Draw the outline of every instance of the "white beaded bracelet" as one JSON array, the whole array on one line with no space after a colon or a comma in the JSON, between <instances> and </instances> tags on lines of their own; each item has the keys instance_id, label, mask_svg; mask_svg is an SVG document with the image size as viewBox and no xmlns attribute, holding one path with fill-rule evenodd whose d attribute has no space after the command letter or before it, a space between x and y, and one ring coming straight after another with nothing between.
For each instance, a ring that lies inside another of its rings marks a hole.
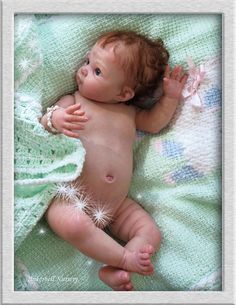
<instances>
[{"instance_id":1,"label":"white beaded bracelet","mask_svg":"<svg viewBox=\"0 0 236 305\"><path fill-rule=\"evenodd\" d=\"M47 126L52 133L59 133L57 129L53 127L52 122L52 116L54 111L60 108L62 108L57 105L47 108Z\"/></svg>"}]
</instances>

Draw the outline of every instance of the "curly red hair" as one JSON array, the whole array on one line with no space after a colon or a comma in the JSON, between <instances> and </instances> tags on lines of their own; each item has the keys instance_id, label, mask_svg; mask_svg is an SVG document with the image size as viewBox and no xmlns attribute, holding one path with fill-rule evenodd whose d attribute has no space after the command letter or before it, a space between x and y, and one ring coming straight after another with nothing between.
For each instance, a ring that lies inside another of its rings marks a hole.
<instances>
[{"instance_id":1,"label":"curly red hair","mask_svg":"<svg viewBox=\"0 0 236 305\"><path fill-rule=\"evenodd\" d=\"M166 64L167 65L169 58L169 53L165 47L161 38L153 40L133 31L113 31L101 35L97 42L103 48L110 43L114 43L119 47L115 51L120 58L121 64L125 71L127 78L127 80L134 90L136 99L144 95L156 88L159 81L163 75ZM119 50L123 50L119 46L120 45L125 47L125 52L120 54Z\"/></svg>"}]
</instances>

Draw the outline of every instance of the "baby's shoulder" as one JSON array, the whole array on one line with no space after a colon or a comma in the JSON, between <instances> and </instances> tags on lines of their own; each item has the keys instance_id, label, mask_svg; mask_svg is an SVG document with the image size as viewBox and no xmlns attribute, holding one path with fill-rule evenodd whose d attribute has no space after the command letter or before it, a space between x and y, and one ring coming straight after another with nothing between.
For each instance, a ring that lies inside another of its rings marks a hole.
<instances>
[{"instance_id":1,"label":"baby's shoulder","mask_svg":"<svg viewBox=\"0 0 236 305\"><path fill-rule=\"evenodd\" d=\"M66 95L65 95L58 100L57 105L62 107L65 108L70 106L74 104L75 104L75 96L73 95L68 95L70 94Z\"/></svg>"}]
</instances>

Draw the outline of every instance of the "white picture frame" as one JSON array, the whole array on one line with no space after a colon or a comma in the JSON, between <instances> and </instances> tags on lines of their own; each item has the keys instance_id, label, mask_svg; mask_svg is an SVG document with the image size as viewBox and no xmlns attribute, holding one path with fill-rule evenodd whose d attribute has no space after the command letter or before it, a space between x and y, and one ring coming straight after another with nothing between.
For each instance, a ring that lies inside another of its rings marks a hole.
<instances>
[{"instance_id":1,"label":"white picture frame","mask_svg":"<svg viewBox=\"0 0 236 305\"><path fill-rule=\"evenodd\" d=\"M235 197L233 192L235 184L232 165L234 161L232 145L233 141L233 129L234 111L232 94L235 90L234 85L232 68L234 63L233 46L234 30L232 26L235 15L233 7L233 0L193 0L147 0L138 1L134 0L56 0L9 0L1 2L2 30L2 148L2 270L2 304L189 304L234 304L234 293L233 270L234 266L233 255L233 206ZM187 292L183 291L143 292L80 292L56 291L52 292L14 291L13 276L14 272L13 229L13 203L14 199L13 192L14 170L13 157L14 151L13 134L14 130L13 126L14 66L13 60L14 56L13 40L14 34L14 14L19 13L83 13L202 13L222 14L223 18L223 96L223 144L222 148L223 162L223 246L223 291L195 291Z\"/></svg>"}]
</instances>

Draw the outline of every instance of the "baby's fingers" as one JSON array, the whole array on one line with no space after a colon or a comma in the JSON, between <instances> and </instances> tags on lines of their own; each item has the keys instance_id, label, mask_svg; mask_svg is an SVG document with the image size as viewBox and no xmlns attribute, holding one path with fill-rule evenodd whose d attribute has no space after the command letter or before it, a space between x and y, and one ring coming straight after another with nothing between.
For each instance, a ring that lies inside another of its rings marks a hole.
<instances>
[{"instance_id":1,"label":"baby's fingers","mask_svg":"<svg viewBox=\"0 0 236 305\"><path fill-rule=\"evenodd\" d=\"M68 123L64 123L63 126L63 128L69 130L67 129L72 130L83 130L84 128L83 124L78 124Z\"/></svg>"},{"instance_id":2,"label":"baby's fingers","mask_svg":"<svg viewBox=\"0 0 236 305\"><path fill-rule=\"evenodd\" d=\"M182 88L185 84L187 80L189 75L188 74L184 74L181 79L180 82L182 86Z\"/></svg>"},{"instance_id":3,"label":"baby's fingers","mask_svg":"<svg viewBox=\"0 0 236 305\"><path fill-rule=\"evenodd\" d=\"M80 109L81 108L81 104L77 104L79 103L72 105L66 108L66 110L65 110L67 114L71 114L76 111Z\"/></svg>"},{"instance_id":4,"label":"baby's fingers","mask_svg":"<svg viewBox=\"0 0 236 305\"><path fill-rule=\"evenodd\" d=\"M174 67L174 68L171 74L171 79L173 79L179 81L180 81L183 75L183 71L181 70L183 70L181 66L178 66Z\"/></svg>"},{"instance_id":5,"label":"baby's fingers","mask_svg":"<svg viewBox=\"0 0 236 305\"><path fill-rule=\"evenodd\" d=\"M67 122L86 122L88 121L88 117L86 116L84 116L84 111L82 114L82 111L80 115L68 115L66 119Z\"/></svg>"},{"instance_id":6,"label":"baby's fingers","mask_svg":"<svg viewBox=\"0 0 236 305\"><path fill-rule=\"evenodd\" d=\"M74 112L73 115L82 116L86 115L85 114L85 111L78 111L78 110Z\"/></svg>"},{"instance_id":7,"label":"baby's fingers","mask_svg":"<svg viewBox=\"0 0 236 305\"><path fill-rule=\"evenodd\" d=\"M165 68L164 75L165 78L169 78L170 76L170 67L168 63Z\"/></svg>"},{"instance_id":8,"label":"baby's fingers","mask_svg":"<svg viewBox=\"0 0 236 305\"><path fill-rule=\"evenodd\" d=\"M63 129L62 132L64 135L74 138L79 138L79 135L78 134L67 129Z\"/></svg>"}]
</instances>

